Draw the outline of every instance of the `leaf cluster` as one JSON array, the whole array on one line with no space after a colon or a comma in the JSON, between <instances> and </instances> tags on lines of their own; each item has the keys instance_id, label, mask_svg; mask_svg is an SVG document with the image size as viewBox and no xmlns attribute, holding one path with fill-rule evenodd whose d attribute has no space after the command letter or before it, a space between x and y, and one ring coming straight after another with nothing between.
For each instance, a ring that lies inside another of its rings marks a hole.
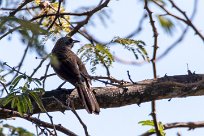
<instances>
[{"instance_id":1,"label":"leaf cluster","mask_svg":"<svg viewBox=\"0 0 204 136\"><path fill-rule=\"evenodd\" d=\"M112 41L105 45L97 43L98 44L86 44L79 49L77 53L80 54L81 54L81 59L85 62L91 61L90 62L91 66L91 70L93 73L96 69L97 64L101 64L107 68L110 68L112 65L114 61L114 57L112 53L110 52L111 44L118 44L123 46L124 48L133 53L136 59L140 59L139 58L138 54L142 56L142 57L145 61L149 61L149 58L146 49L144 48L145 44L144 42L140 40L136 40L125 38L116 37Z\"/></svg>"},{"instance_id":2,"label":"leaf cluster","mask_svg":"<svg viewBox=\"0 0 204 136\"><path fill-rule=\"evenodd\" d=\"M117 37L110 42L115 43L122 45L124 48L133 53L136 59L139 59L138 53L139 53L141 57L145 60L149 62L149 57L147 52L145 48L144 49L145 43L143 41L139 40L135 40L127 38L123 38Z\"/></svg>"},{"instance_id":3,"label":"leaf cluster","mask_svg":"<svg viewBox=\"0 0 204 136\"><path fill-rule=\"evenodd\" d=\"M168 18L164 16L158 15L157 17L159 22L161 26L167 34L172 34L173 33L174 23Z\"/></svg>"},{"instance_id":4,"label":"leaf cluster","mask_svg":"<svg viewBox=\"0 0 204 136\"><path fill-rule=\"evenodd\" d=\"M2 37L1 35L0 40L6 36L6 35L15 31L19 33L21 37L21 41L24 43L26 43L27 40L30 48L31 46L31 49L35 50L37 54L41 56L45 54L46 54L46 52L39 39L40 37L40 35L44 35L48 34L48 31L42 28L39 24L35 23L33 23L24 19L17 18L12 16L2 16L4 17L0 17L0 34L2 34Z\"/></svg>"},{"instance_id":5,"label":"leaf cluster","mask_svg":"<svg viewBox=\"0 0 204 136\"><path fill-rule=\"evenodd\" d=\"M9 40L13 37L8 34L10 34L14 32L16 32L20 35L22 43L24 43L24 44L28 42L29 46L33 50L40 56L47 54L43 44L43 41L47 38L43 38L43 36L49 36L53 33L60 33L63 31L67 33L70 32L70 18L68 15L64 16L55 16L57 13L59 5L60 7L59 13L61 13L65 12L65 10L62 4L60 6L59 2L52 2L41 0L35 0L34 2L30 3L28 2L27 6L27 10L19 10L17 14L15 16L11 16L11 15L7 16L3 11L4 16L0 17L0 40L7 36L9 35ZM10 7L14 7L15 10L16 6L17 5L12 4L9 3ZM43 16L37 19L33 19L34 18L39 16ZM32 20L28 18L32 17ZM54 14L50 16L49 15L49 14ZM32 42L29 41L32 39Z\"/></svg>"},{"instance_id":6,"label":"leaf cluster","mask_svg":"<svg viewBox=\"0 0 204 136\"><path fill-rule=\"evenodd\" d=\"M12 109L16 109L17 107L18 112L22 115L25 113L32 113L33 111L33 106L31 98L36 102L38 106L42 111L46 111L45 110L40 97L43 95L44 91L44 89L39 87L41 84L41 82L37 79L30 78L25 75L19 75L12 81L10 86L9 87L9 94L4 98L0 99L0 105L4 107L9 104ZM34 83L37 87L32 89L31 87L31 83ZM21 86L19 82L22 80L25 80L24 84Z\"/></svg>"},{"instance_id":7,"label":"leaf cluster","mask_svg":"<svg viewBox=\"0 0 204 136\"><path fill-rule=\"evenodd\" d=\"M154 127L154 123L153 120L143 120L145 121L141 121L137 124L141 124L143 126L151 126L152 128L147 131L150 133L155 133L156 132ZM158 122L158 128L160 132L161 136L165 136L166 135L164 131L164 127L162 123L160 122Z\"/></svg>"},{"instance_id":8,"label":"leaf cluster","mask_svg":"<svg viewBox=\"0 0 204 136\"><path fill-rule=\"evenodd\" d=\"M15 127L11 125L7 124L2 124L4 125L0 126L0 135L3 136L15 136L13 135L18 136L34 136L34 134L21 127ZM6 135L4 132L5 129L9 129L8 133Z\"/></svg>"},{"instance_id":9,"label":"leaf cluster","mask_svg":"<svg viewBox=\"0 0 204 136\"><path fill-rule=\"evenodd\" d=\"M100 44L92 45L94 44L85 44L85 45L81 47L78 51L78 54L81 54L81 59L85 62L90 61L92 67L91 70L93 73L96 69L96 65L101 64L105 65L106 67L110 67L112 64L114 60L114 59L111 53L110 52L109 48L107 46Z\"/></svg>"},{"instance_id":10,"label":"leaf cluster","mask_svg":"<svg viewBox=\"0 0 204 136\"><path fill-rule=\"evenodd\" d=\"M55 33L61 33L59 32L63 31L67 33L71 32L70 31L70 16L66 15L67 16L57 16L57 20L56 21L56 16L45 16L47 15L52 14L56 14L58 11L58 7L59 9L59 13L63 13L65 12L65 8L61 5L59 5L59 2L53 2L53 3L51 2L39 0L35 0L35 3L41 7L42 7L39 13L40 14L36 14L38 15L36 16L43 15L44 17L42 21L42 26L46 27L44 28L49 28L50 25L54 22L54 23L50 30L51 34L52 32ZM39 22L41 19L40 17Z\"/></svg>"}]
</instances>

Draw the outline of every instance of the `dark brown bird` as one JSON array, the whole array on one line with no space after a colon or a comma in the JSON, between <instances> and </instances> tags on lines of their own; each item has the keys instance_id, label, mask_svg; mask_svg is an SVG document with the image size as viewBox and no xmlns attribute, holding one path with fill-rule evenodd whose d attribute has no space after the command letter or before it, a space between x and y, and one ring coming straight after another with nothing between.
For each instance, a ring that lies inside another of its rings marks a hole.
<instances>
[{"instance_id":1,"label":"dark brown bird","mask_svg":"<svg viewBox=\"0 0 204 136\"><path fill-rule=\"evenodd\" d=\"M51 64L51 65L58 76L62 79L69 82L76 87L80 98L82 101L88 113L92 113L99 114L100 110L100 108L95 96L92 91L91 86L90 87L91 83L90 77L84 65L80 59L75 53L71 51L72 46L73 48L74 43L78 42L80 42L68 37L63 37L59 39L58 39L52 51Z\"/></svg>"}]
</instances>

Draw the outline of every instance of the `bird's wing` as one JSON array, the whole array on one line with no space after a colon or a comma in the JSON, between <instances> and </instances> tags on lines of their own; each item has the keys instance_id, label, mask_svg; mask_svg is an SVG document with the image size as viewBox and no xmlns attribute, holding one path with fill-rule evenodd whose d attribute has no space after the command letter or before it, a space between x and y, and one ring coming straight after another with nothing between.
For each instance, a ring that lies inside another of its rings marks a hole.
<instances>
[{"instance_id":1,"label":"bird's wing","mask_svg":"<svg viewBox=\"0 0 204 136\"><path fill-rule=\"evenodd\" d=\"M81 60L80 61L80 57L79 59L78 56L76 60L79 68L80 73L85 80L88 87L90 88L91 82L90 75L89 75L85 66Z\"/></svg>"},{"instance_id":2,"label":"bird's wing","mask_svg":"<svg viewBox=\"0 0 204 136\"><path fill-rule=\"evenodd\" d=\"M77 63L76 54L74 54L71 50L65 49L61 49L60 51L60 49L51 53L55 56L57 56L57 60L59 63L59 68L58 68L54 66L53 67L57 72L59 75L61 77L66 80L70 82L74 85L74 83L76 83L81 77L79 67ZM64 72L59 72L62 71Z\"/></svg>"},{"instance_id":3,"label":"bird's wing","mask_svg":"<svg viewBox=\"0 0 204 136\"><path fill-rule=\"evenodd\" d=\"M76 57L78 58L76 60L79 67L79 69L81 73L82 74L88 76L90 75L88 73L85 66L80 59L81 58Z\"/></svg>"}]
</instances>

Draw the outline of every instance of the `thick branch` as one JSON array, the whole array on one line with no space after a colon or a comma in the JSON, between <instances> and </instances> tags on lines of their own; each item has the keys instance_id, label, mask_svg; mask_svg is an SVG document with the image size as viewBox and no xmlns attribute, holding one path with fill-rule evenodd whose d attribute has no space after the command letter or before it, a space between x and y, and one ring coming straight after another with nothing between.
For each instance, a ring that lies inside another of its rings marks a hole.
<instances>
[{"instance_id":1,"label":"thick branch","mask_svg":"<svg viewBox=\"0 0 204 136\"><path fill-rule=\"evenodd\" d=\"M93 92L94 91L101 108L108 108L119 107L134 104L138 104L154 100L169 99L179 97L197 96L204 95L204 75L194 74L190 75L166 76L153 81L152 79L142 81L134 85L130 84L126 84L125 87L121 88L111 86L109 87L97 87L93 88ZM48 91L44 94L42 100L47 111L47 112L62 111L68 110L66 104L69 96L74 102L75 109L84 109L79 98L76 89L69 95L72 90L62 89L55 89L57 90ZM40 110L34 102L34 113L41 113ZM11 115L7 115L0 113L0 118L4 118L11 117ZM9 105L3 108L10 109Z\"/></svg>"}]
</instances>

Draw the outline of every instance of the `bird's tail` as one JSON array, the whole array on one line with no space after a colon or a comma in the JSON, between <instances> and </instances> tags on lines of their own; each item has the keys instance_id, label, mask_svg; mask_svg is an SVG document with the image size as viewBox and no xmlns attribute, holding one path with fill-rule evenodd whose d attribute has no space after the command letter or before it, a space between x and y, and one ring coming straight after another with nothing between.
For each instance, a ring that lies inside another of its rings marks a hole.
<instances>
[{"instance_id":1,"label":"bird's tail","mask_svg":"<svg viewBox=\"0 0 204 136\"><path fill-rule=\"evenodd\" d=\"M90 86L88 84L87 86L85 82L84 82L82 83L81 83L77 85L77 89L79 96L83 103L83 104L85 107L87 111L87 112L91 114L92 113L99 114L100 110L99 104L98 103L95 97L95 96L92 91Z\"/></svg>"}]
</instances>

